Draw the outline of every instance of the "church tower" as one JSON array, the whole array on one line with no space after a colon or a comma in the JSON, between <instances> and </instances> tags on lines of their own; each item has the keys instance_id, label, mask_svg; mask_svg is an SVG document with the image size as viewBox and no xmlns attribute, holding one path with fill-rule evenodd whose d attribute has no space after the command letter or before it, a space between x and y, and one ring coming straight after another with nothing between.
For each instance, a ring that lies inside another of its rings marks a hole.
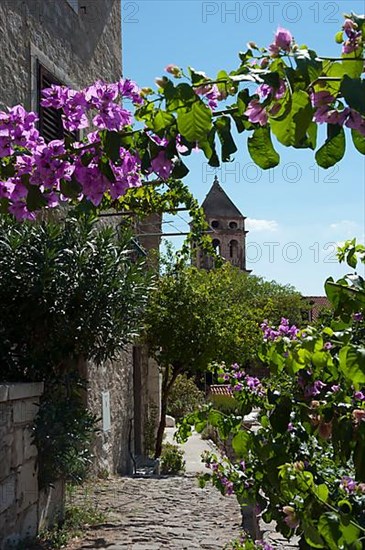
<instances>
[{"instance_id":1,"label":"church tower","mask_svg":"<svg viewBox=\"0 0 365 550\"><path fill-rule=\"evenodd\" d=\"M249 232L245 230L245 218L228 196L220 185L216 176L213 184L202 205L206 219L212 232L211 237L212 237L213 245L217 253L234 266L239 267L241 270L249 272L246 268L246 234ZM195 264L198 268L209 269L214 268L214 262L213 258L198 250L196 253Z\"/></svg>"}]
</instances>

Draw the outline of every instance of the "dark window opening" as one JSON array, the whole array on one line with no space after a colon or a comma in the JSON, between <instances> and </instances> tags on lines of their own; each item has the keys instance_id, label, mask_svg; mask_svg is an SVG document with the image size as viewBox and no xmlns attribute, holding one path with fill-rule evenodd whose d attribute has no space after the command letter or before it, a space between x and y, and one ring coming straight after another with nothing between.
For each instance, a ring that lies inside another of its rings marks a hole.
<instances>
[{"instance_id":1,"label":"dark window opening","mask_svg":"<svg viewBox=\"0 0 365 550\"><path fill-rule=\"evenodd\" d=\"M237 229L238 227L238 226L237 222L233 221L232 221L230 222L229 223L229 228L232 229Z\"/></svg>"},{"instance_id":2,"label":"dark window opening","mask_svg":"<svg viewBox=\"0 0 365 550\"><path fill-rule=\"evenodd\" d=\"M211 223L211 227L215 229L219 227L219 222L217 220L213 220Z\"/></svg>"},{"instance_id":3,"label":"dark window opening","mask_svg":"<svg viewBox=\"0 0 365 550\"><path fill-rule=\"evenodd\" d=\"M213 239L212 243L213 247L215 250L216 254L221 254L221 244L219 240L217 239Z\"/></svg>"},{"instance_id":4,"label":"dark window opening","mask_svg":"<svg viewBox=\"0 0 365 550\"><path fill-rule=\"evenodd\" d=\"M233 258L237 258L238 256L238 242L237 240L233 240L229 242L230 257Z\"/></svg>"},{"instance_id":5,"label":"dark window opening","mask_svg":"<svg viewBox=\"0 0 365 550\"><path fill-rule=\"evenodd\" d=\"M78 133L68 131L63 128L62 119L62 111L59 109L50 108L41 106L41 102L42 96L41 92L43 89L51 87L51 85L63 85L63 83L38 62L38 78L37 85L39 124L39 129L40 133L47 143L53 140L59 140L68 136L74 139L78 139Z\"/></svg>"}]
</instances>

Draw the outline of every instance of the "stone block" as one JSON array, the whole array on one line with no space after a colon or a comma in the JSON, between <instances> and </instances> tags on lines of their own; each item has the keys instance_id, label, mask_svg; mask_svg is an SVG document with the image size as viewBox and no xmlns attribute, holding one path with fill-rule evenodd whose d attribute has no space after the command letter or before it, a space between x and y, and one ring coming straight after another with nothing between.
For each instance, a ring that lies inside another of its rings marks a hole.
<instances>
[{"instance_id":1,"label":"stone block","mask_svg":"<svg viewBox=\"0 0 365 550\"><path fill-rule=\"evenodd\" d=\"M20 383L9 385L8 394L8 399L10 400L31 399L29 398L39 397L43 392L43 382L39 383Z\"/></svg>"},{"instance_id":2,"label":"stone block","mask_svg":"<svg viewBox=\"0 0 365 550\"><path fill-rule=\"evenodd\" d=\"M39 408L33 398L32 400L20 400L15 402L13 408L13 418L14 424L26 424L33 421L39 409Z\"/></svg>"},{"instance_id":3,"label":"stone block","mask_svg":"<svg viewBox=\"0 0 365 550\"><path fill-rule=\"evenodd\" d=\"M23 449L24 445L23 440L23 429L21 428L14 431L13 436L12 452L11 463L12 468L16 468L17 466L21 465L24 459L24 453Z\"/></svg>"},{"instance_id":4,"label":"stone block","mask_svg":"<svg viewBox=\"0 0 365 550\"><path fill-rule=\"evenodd\" d=\"M9 387L10 386L1 384L0 387L0 403L8 400L8 393Z\"/></svg>"},{"instance_id":5,"label":"stone block","mask_svg":"<svg viewBox=\"0 0 365 550\"><path fill-rule=\"evenodd\" d=\"M5 537L2 543L1 550L15 550L20 546L22 538L20 534L14 532Z\"/></svg>"},{"instance_id":6,"label":"stone block","mask_svg":"<svg viewBox=\"0 0 365 550\"><path fill-rule=\"evenodd\" d=\"M23 512L19 517L19 527L20 533L22 538L31 538L35 537L37 533L38 523L38 517L37 502L29 507L25 510Z\"/></svg>"},{"instance_id":7,"label":"stone block","mask_svg":"<svg viewBox=\"0 0 365 550\"><path fill-rule=\"evenodd\" d=\"M37 501L38 497L38 482L36 464L34 459L27 462L19 467L18 471L17 480L17 489L16 494L18 502L18 509L22 511Z\"/></svg>"},{"instance_id":8,"label":"stone block","mask_svg":"<svg viewBox=\"0 0 365 550\"><path fill-rule=\"evenodd\" d=\"M14 504L16 499L16 482L15 475L13 475L8 477L0 483L0 514L10 507L10 506Z\"/></svg>"},{"instance_id":9,"label":"stone block","mask_svg":"<svg viewBox=\"0 0 365 550\"><path fill-rule=\"evenodd\" d=\"M4 403L0 403L0 427L10 427L12 416L12 404L8 402L2 402Z\"/></svg>"},{"instance_id":10,"label":"stone block","mask_svg":"<svg viewBox=\"0 0 365 550\"><path fill-rule=\"evenodd\" d=\"M30 458L37 456L37 448L35 444L33 444L33 438L32 440L33 432L30 428L31 427L26 427L23 432L23 440L24 456L24 460L28 460Z\"/></svg>"},{"instance_id":11,"label":"stone block","mask_svg":"<svg viewBox=\"0 0 365 550\"><path fill-rule=\"evenodd\" d=\"M4 480L5 479L9 476L11 468L11 461L12 455L10 446L2 446L0 452L0 480Z\"/></svg>"}]
</instances>

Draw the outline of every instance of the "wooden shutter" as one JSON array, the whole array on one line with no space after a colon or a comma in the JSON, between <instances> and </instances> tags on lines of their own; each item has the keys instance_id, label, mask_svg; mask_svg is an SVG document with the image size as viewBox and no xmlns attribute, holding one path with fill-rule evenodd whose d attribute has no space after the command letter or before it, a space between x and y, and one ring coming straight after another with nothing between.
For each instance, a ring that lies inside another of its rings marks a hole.
<instances>
[{"instance_id":1,"label":"wooden shutter","mask_svg":"<svg viewBox=\"0 0 365 550\"><path fill-rule=\"evenodd\" d=\"M64 136L64 131L61 116L61 110L53 109L55 108L42 107L40 103L42 96L41 91L46 88L49 88L52 84L59 85L63 84L58 80L46 69L40 64L38 64L38 100L39 122L39 130L46 142L57 139L62 139Z\"/></svg>"}]
</instances>

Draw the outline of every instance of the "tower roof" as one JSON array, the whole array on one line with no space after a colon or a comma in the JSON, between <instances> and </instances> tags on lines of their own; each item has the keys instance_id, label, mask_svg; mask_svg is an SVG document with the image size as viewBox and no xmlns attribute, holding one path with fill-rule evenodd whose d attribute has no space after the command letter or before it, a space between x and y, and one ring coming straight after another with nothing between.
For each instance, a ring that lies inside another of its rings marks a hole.
<instances>
[{"instance_id":1,"label":"tower roof","mask_svg":"<svg viewBox=\"0 0 365 550\"><path fill-rule=\"evenodd\" d=\"M213 216L238 217L245 218L228 196L220 185L216 175L212 186L205 198L202 204L202 207L206 215Z\"/></svg>"}]
</instances>

